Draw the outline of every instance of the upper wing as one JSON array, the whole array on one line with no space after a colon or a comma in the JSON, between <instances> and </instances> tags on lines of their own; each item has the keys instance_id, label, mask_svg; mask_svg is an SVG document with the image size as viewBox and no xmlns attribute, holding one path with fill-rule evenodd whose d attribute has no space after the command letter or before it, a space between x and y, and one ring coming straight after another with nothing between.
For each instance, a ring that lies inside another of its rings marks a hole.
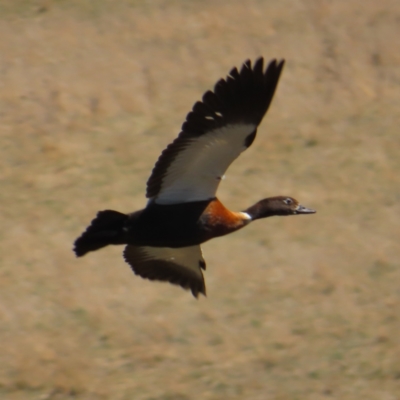
<instances>
[{"instance_id":1,"label":"upper wing","mask_svg":"<svg viewBox=\"0 0 400 400\"><path fill-rule=\"evenodd\" d=\"M147 197L159 204L170 204L206 200L214 197L220 181L228 167L245 149L251 145L255 137L257 127L267 111L272 99L284 64L283 60L279 62L272 60L264 72L264 58L259 58L252 67L251 61L246 61L239 72L236 68L232 69L226 79L222 79L217 82L213 91L208 91L204 94L201 102L196 102L192 110L187 116L179 135L162 153L157 162L147 183Z\"/></svg>"},{"instance_id":2,"label":"upper wing","mask_svg":"<svg viewBox=\"0 0 400 400\"><path fill-rule=\"evenodd\" d=\"M201 269L205 270L206 265L199 245L180 248L167 248L127 245L123 254L126 261L131 267L135 274L147 279L152 280L167 281L173 284L179 285L185 289L190 289L193 295L197 298L199 293L206 294L205 283Z\"/></svg>"}]
</instances>

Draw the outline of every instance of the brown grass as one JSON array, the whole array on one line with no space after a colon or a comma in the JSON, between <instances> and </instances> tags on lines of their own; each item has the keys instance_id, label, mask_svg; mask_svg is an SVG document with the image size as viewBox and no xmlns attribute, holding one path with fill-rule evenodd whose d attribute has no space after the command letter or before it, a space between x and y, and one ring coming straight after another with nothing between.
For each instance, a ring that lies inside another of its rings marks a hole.
<instances>
[{"instance_id":1,"label":"brown grass","mask_svg":"<svg viewBox=\"0 0 400 400\"><path fill-rule=\"evenodd\" d=\"M147 1L0 1L0 19L0 199L2 207L0 218L0 397L8 400L59 399L99 400L290 399L400 399L400 245L400 51L400 4L398 0L334 1ZM145 205L144 184L161 149L176 136L183 118L197 99L234 65L258 56L287 58L287 65L269 114L261 126L255 145L233 165L218 194L223 202L238 210L267 195L291 194L319 212L313 217L265 219L238 233L204 245L208 298L195 301L188 293L166 284L152 283L134 277L121 258L121 248L110 248L77 260L71 250L72 242L99 209L111 208L130 212Z\"/></svg>"}]
</instances>

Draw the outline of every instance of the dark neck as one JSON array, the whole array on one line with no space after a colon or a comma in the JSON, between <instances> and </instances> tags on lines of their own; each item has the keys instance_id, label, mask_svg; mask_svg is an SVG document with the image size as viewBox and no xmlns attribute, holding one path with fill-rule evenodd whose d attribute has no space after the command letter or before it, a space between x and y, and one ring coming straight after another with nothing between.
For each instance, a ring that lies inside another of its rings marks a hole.
<instances>
[{"instance_id":1,"label":"dark neck","mask_svg":"<svg viewBox=\"0 0 400 400\"><path fill-rule=\"evenodd\" d=\"M277 197L270 197L272 198L267 198L260 201L255 204L244 211L249 214L253 221L254 220L273 216L282 215L287 215L287 212L284 212L281 207Z\"/></svg>"}]
</instances>

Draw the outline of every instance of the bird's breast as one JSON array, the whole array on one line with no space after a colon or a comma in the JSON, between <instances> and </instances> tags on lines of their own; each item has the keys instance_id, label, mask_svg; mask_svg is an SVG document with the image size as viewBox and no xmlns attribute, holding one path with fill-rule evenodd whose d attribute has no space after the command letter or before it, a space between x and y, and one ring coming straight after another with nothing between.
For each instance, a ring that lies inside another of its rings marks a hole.
<instances>
[{"instance_id":1,"label":"bird's breast","mask_svg":"<svg viewBox=\"0 0 400 400\"><path fill-rule=\"evenodd\" d=\"M230 233L242 228L250 222L250 218L247 214L240 212L233 212L227 209L218 199L213 199L209 204L199 219L199 225L206 239L204 240L208 240L214 237L222 236Z\"/></svg>"}]
</instances>

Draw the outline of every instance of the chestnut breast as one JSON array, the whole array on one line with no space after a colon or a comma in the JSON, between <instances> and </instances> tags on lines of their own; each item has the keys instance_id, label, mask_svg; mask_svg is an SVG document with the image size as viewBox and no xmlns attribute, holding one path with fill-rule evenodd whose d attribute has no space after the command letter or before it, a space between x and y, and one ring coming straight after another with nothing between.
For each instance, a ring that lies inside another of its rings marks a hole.
<instances>
[{"instance_id":1,"label":"chestnut breast","mask_svg":"<svg viewBox=\"0 0 400 400\"><path fill-rule=\"evenodd\" d=\"M235 231L247 225L251 220L250 216L242 212L233 212L229 210L216 198L210 202L202 214L199 221L200 228L203 237L203 241L216 237L225 235Z\"/></svg>"}]
</instances>

